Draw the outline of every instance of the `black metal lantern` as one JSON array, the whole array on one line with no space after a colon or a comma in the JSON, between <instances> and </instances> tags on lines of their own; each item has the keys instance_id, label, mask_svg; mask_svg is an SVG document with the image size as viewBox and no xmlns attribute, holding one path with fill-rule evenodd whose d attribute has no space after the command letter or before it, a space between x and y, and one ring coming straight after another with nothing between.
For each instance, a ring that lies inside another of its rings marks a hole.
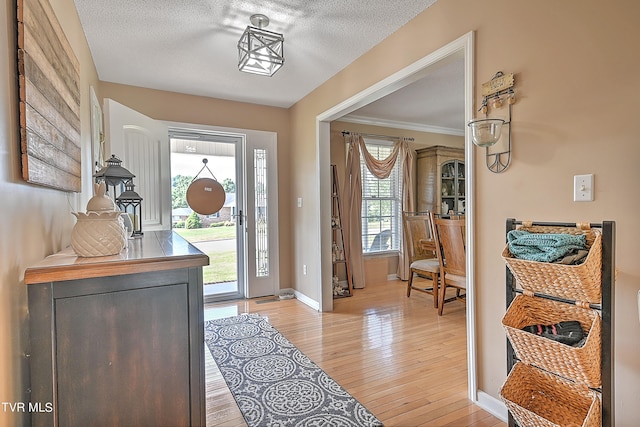
<instances>
[{"instance_id":1,"label":"black metal lantern","mask_svg":"<svg viewBox=\"0 0 640 427\"><path fill-rule=\"evenodd\" d=\"M123 213L129 214L133 215L132 219L133 231L132 236L134 237L143 235L142 228L142 197L133 190L135 186L131 179L125 183L125 189L116 200L117 205Z\"/></svg>"},{"instance_id":2,"label":"black metal lantern","mask_svg":"<svg viewBox=\"0 0 640 427\"><path fill-rule=\"evenodd\" d=\"M107 165L93 175L97 182L104 180L107 186L107 192L110 185L113 187L113 194L114 202L116 199L116 186L130 181L136 176L122 166L121 165L122 161L112 154L111 158L105 161Z\"/></svg>"}]
</instances>

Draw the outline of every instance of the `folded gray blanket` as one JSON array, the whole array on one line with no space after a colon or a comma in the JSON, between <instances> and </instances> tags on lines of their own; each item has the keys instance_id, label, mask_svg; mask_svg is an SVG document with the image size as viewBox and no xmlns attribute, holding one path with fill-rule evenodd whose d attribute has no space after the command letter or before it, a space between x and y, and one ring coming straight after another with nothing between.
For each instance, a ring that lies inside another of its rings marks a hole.
<instances>
[{"instance_id":1,"label":"folded gray blanket","mask_svg":"<svg viewBox=\"0 0 640 427\"><path fill-rule=\"evenodd\" d=\"M522 230L511 230L507 235L509 250L514 257L531 261L548 262L553 262L558 260L575 250L586 250L586 235L575 235L560 233L532 233Z\"/></svg>"}]
</instances>

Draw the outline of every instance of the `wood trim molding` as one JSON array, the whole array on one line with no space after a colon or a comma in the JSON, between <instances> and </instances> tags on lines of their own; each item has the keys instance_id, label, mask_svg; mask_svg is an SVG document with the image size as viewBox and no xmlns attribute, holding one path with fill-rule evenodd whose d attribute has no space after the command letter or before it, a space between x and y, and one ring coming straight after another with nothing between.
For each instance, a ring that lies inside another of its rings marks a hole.
<instances>
[{"instance_id":1,"label":"wood trim molding","mask_svg":"<svg viewBox=\"0 0 640 427\"><path fill-rule=\"evenodd\" d=\"M429 66L457 52L462 52L465 58L464 95L465 123L473 118L474 80L474 55L475 33L470 31L426 56L316 116L317 139L316 144L317 161L316 170L322 191L317 194L317 205L321 207L320 218L328 218L330 199L328 189L323 188L329 181L329 158L330 122L336 120L396 90L406 86L426 76ZM472 142L468 130L465 129L466 206L467 236L467 314L467 332L468 398L476 403L478 392L475 293L475 254L473 250L475 238L475 201L473 197L475 185L475 162ZM319 302L323 311L331 311L333 307L331 299L324 300L326 294L322 292L323 284L330 283L330 255L329 233L322 226L329 228L329 220L318 222L317 232L321 256L320 264L322 276L318 282L318 294L321 298Z\"/></svg>"}]
</instances>

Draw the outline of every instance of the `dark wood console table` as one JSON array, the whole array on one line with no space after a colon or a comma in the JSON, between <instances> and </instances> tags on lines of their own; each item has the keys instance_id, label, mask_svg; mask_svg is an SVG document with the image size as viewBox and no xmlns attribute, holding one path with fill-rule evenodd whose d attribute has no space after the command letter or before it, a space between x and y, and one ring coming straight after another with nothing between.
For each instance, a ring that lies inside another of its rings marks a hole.
<instances>
[{"instance_id":1,"label":"dark wood console table","mask_svg":"<svg viewBox=\"0 0 640 427\"><path fill-rule=\"evenodd\" d=\"M28 287L30 340L31 403L43 411L32 413L32 426L73 426L116 425L155 426L160 425L205 426L206 400L205 396L203 290L202 267L209 264L208 257L172 231L148 232L141 238L129 240L129 247L118 255L92 258L78 258L70 247L25 270L25 283Z\"/></svg>"}]
</instances>

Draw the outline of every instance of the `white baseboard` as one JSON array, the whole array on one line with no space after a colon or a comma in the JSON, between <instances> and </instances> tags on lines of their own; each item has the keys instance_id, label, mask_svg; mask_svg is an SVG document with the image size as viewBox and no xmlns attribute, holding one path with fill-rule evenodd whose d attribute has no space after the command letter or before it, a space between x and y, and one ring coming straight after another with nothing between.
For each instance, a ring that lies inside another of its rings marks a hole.
<instances>
[{"instance_id":1,"label":"white baseboard","mask_svg":"<svg viewBox=\"0 0 640 427\"><path fill-rule=\"evenodd\" d=\"M500 400L482 391L478 390L477 395L477 400L476 404L486 411L490 413L505 422L507 422L508 418L508 410L505 404Z\"/></svg>"},{"instance_id":2,"label":"white baseboard","mask_svg":"<svg viewBox=\"0 0 640 427\"><path fill-rule=\"evenodd\" d=\"M297 299L303 303L314 309L318 311L320 310L320 306L318 302L308 297L299 291L293 290Z\"/></svg>"}]
</instances>

